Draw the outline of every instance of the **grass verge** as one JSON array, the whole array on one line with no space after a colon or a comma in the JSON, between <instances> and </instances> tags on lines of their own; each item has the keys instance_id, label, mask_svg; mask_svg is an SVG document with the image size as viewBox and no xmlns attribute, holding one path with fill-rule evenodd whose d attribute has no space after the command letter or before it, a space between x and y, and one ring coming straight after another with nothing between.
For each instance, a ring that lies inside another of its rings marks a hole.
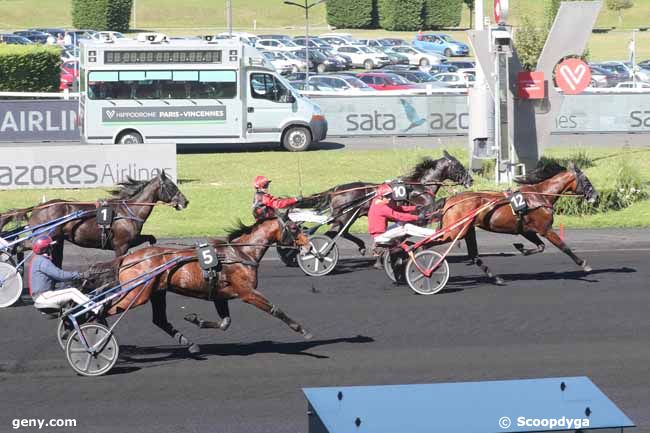
<instances>
[{"instance_id":1,"label":"grass verge","mask_svg":"<svg viewBox=\"0 0 650 433\"><path fill-rule=\"evenodd\" d=\"M180 187L190 201L189 208L179 213L167 207L157 208L145 227L145 232L163 237L209 236L222 234L238 218L251 223L252 179L260 173L272 179L272 192L277 195L311 194L322 191L338 184L359 180L380 182L406 173L423 157L440 158L442 150L396 147L382 150L352 151L316 151L305 153L264 152L178 155L178 162ZM645 162L650 156L650 149L573 149L550 149L545 155L557 158L570 158L574 155L588 153L594 165L584 170L597 189L611 188L616 182L616 168L622 161L638 174L646 190L650 189L650 165ZM555 224L563 223L565 227L584 228L650 227L650 200L643 200L623 210L584 216L557 216ZM77 200L93 200L107 196L105 189L87 190L34 190L0 191L0 211L16 207L30 206L44 199L61 198ZM477 177L475 189L504 189L504 186L496 187L489 179ZM448 150L462 161L467 161L467 152L462 148L452 148ZM366 232L366 218L353 225L353 232Z\"/></svg>"}]
</instances>

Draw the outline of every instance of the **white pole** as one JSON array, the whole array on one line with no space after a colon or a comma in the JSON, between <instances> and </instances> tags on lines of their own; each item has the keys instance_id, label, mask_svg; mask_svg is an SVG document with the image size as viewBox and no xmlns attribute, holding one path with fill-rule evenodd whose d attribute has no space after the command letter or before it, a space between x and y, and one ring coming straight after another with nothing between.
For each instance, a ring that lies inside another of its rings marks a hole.
<instances>
[{"instance_id":1,"label":"white pole","mask_svg":"<svg viewBox=\"0 0 650 433\"><path fill-rule=\"evenodd\" d=\"M636 28L633 32L633 36L632 55L632 59L633 87L636 88L636 71L637 67L636 62L636 34L637 30Z\"/></svg>"},{"instance_id":2,"label":"white pole","mask_svg":"<svg viewBox=\"0 0 650 433\"><path fill-rule=\"evenodd\" d=\"M137 0L133 0L133 28L136 29L137 29Z\"/></svg>"},{"instance_id":3,"label":"white pole","mask_svg":"<svg viewBox=\"0 0 650 433\"><path fill-rule=\"evenodd\" d=\"M226 9L227 27L228 33L232 38L232 1L230 0L226 0Z\"/></svg>"}]
</instances>

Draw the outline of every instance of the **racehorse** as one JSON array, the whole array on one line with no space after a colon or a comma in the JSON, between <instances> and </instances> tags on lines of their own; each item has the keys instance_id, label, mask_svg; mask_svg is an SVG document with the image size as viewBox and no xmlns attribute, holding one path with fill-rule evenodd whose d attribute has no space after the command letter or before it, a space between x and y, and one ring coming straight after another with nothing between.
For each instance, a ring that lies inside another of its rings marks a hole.
<instances>
[{"instance_id":1,"label":"racehorse","mask_svg":"<svg viewBox=\"0 0 650 433\"><path fill-rule=\"evenodd\" d=\"M405 183L409 190L408 200L411 204L431 208L435 201L435 197L443 181L450 180L469 188L473 182L472 177L462 164L445 150L442 158L435 160L426 157L416 166L411 173L398 179ZM371 201L371 196L375 191L378 184L362 182L354 182L337 186L331 189L312 196L322 198L317 206L318 210L330 209L332 215L337 215L342 209L357 203L362 203L358 212L350 212L334 217L327 235L333 238L349 221L350 223L341 236L356 244L360 253L365 256L366 248L364 241L348 232L350 226L355 222L350 219L355 220L362 216L367 216Z\"/></svg>"},{"instance_id":2,"label":"racehorse","mask_svg":"<svg viewBox=\"0 0 650 433\"><path fill-rule=\"evenodd\" d=\"M524 256L543 252L545 248L544 242L537 235L541 235L566 254L586 272L590 272L591 268L586 261L577 257L552 228L554 216L554 204L562 196L570 192L585 199L590 203L595 203L598 193L586 175L571 162L568 169L556 163L547 163L522 178L514 179L520 186L520 190L527 203L527 211L519 217L513 212L509 200L503 192L465 192L447 198L442 209L441 228L450 227L456 222L495 199L499 200L496 204L481 211L469 225L462 225L450 230L433 244L442 244L450 242L457 237L466 241L470 260L482 269L485 274L500 285L504 284L503 279L492 273L479 257L475 231L475 226L491 232L521 235L536 245L536 249L524 249L520 243L514 245Z\"/></svg>"},{"instance_id":3,"label":"racehorse","mask_svg":"<svg viewBox=\"0 0 650 433\"><path fill-rule=\"evenodd\" d=\"M117 262L117 277L120 283L124 283L157 267L177 257L186 258L181 264L131 292L107 309L104 314L108 316L120 313L133 301L133 307L152 301L153 323L182 344L188 346L190 353L199 353L199 347L184 336L168 321L166 313L166 292L170 291L181 295L213 302L221 319L217 322L204 321L195 314L190 314L184 318L202 328L228 329L231 319L227 302L231 299L238 298L281 320L307 340L313 336L300 324L287 316L281 309L271 303L257 288L259 263L271 245L277 243L287 246L305 247L310 243L297 225L283 216L259 221L248 227L242 224L230 231L227 240L213 239L209 242L215 249L223 266L213 286L204 278L203 270L196 259L196 248L171 248L155 246L140 249L111 263L99 264L91 268L91 272L101 274L105 268L111 269Z\"/></svg>"},{"instance_id":4,"label":"racehorse","mask_svg":"<svg viewBox=\"0 0 650 433\"><path fill-rule=\"evenodd\" d=\"M156 238L152 235L142 235L141 232L144 224L158 201L169 204L179 211L187 207L189 202L176 185L163 170L159 175L148 181L141 181L130 179L119 184L119 190L110 191L113 195L105 201L113 208L114 217L109 230L103 231L95 219L95 215L77 220L55 227L50 235L56 241L53 253L53 262L61 267L63 257L63 241L67 240L79 246L87 248L112 249L117 257L125 254L129 248L148 242L154 245ZM91 211L96 209L97 204L80 204L64 200L52 200L33 208L29 221L31 227L81 210Z\"/></svg>"}]
</instances>

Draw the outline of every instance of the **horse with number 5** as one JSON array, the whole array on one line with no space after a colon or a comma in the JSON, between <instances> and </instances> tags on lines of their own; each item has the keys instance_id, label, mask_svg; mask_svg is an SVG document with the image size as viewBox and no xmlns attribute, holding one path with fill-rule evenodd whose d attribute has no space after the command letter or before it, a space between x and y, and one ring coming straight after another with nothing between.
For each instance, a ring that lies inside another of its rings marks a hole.
<instances>
[{"instance_id":1,"label":"horse with number 5","mask_svg":"<svg viewBox=\"0 0 650 433\"><path fill-rule=\"evenodd\" d=\"M118 314L128 308L139 306L151 300L154 323L181 344L186 345L192 354L200 353L199 347L184 336L168 321L166 311L166 291L213 302L221 321L205 321L195 314L188 314L184 319L202 328L212 328L225 331L230 326L231 320L228 305L229 300L238 298L279 319L306 339L311 339L312 335L301 325L289 317L279 308L268 300L257 288L259 263L270 246L276 243L289 247L306 248L309 242L297 225L283 215L257 222L249 227L241 223L229 233L227 239L213 239L208 244L216 253L216 259L207 257L209 262L218 260L221 268L212 283L206 279L196 248L175 248L156 246L143 248L115 261L94 266L90 271L96 273L101 281L107 279L101 275L117 267L116 274L110 275L123 284L175 258L180 258L182 263L143 285L142 289L134 290L105 310L105 317Z\"/></svg>"}]
</instances>

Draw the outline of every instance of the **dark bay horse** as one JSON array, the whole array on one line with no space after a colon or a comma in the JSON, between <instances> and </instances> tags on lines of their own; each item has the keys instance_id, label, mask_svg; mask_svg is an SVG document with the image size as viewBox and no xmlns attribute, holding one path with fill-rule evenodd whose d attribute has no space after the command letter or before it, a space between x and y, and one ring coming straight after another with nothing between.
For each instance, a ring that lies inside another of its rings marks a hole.
<instances>
[{"instance_id":1,"label":"dark bay horse","mask_svg":"<svg viewBox=\"0 0 650 433\"><path fill-rule=\"evenodd\" d=\"M142 227L153 210L152 203L161 202L170 204L177 210L185 209L189 202L176 185L162 170L159 175L148 181L139 181L131 179L119 184L120 188L112 192L113 196L105 200L113 209L114 219L110 229L110 237L106 232L102 241L102 229L97 223L94 212L88 217L66 223L55 228L50 235L56 242L53 254L53 263L62 266L64 239L85 248L112 249L118 257L125 254L129 248L148 242L152 244L157 241L153 235L141 235ZM52 200L33 208L29 221L31 227L82 210L93 211L97 208L95 204L78 204L64 200Z\"/></svg>"},{"instance_id":2,"label":"dark bay horse","mask_svg":"<svg viewBox=\"0 0 650 433\"><path fill-rule=\"evenodd\" d=\"M582 267L586 272L590 272L591 268L586 261L577 257L552 228L554 217L554 205L561 195L570 192L582 197L590 203L594 203L599 195L585 174L572 163L566 168L554 163L550 163L531 172L525 177L515 180L520 186L519 191L523 194L528 206L528 211L519 219L513 212L509 201L502 192L464 192L448 198L443 206L442 228L451 226L456 222L495 199L499 200L496 204L480 212L469 226L460 226L446 233L436 244L449 243L457 236L466 240L470 260L481 268L485 274L494 279L497 284L505 284L502 279L492 273L479 257L475 231L475 227L492 232L524 236L528 240L535 244L535 249L523 249L522 244L514 244L525 256L541 252L546 248L538 235L542 236L570 257L577 265Z\"/></svg>"},{"instance_id":3,"label":"dark bay horse","mask_svg":"<svg viewBox=\"0 0 650 433\"><path fill-rule=\"evenodd\" d=\"M445 150L442 158L436 160L425 158L408 174L398 179L406 183L409 191L408 201L412 204L427 207L433 206L437 192L441 186L439 183L448 180L470 188L473 182L472 177L462 164ZM329 230L326 235L332 237L341 230L350 221L350 225L341 236L356 244L361 254L365 256L366 248L364 241L348 232L350 226L355 222L350 219L355 220L362 216L367 216L370 205L370 200L366 200L375 190L378 183L355 182L336 186L331 189L313 196L322 198L317 206L318 210L330 209L331 215L335 215L352 204L364 202L358 213L350 212L341 215L334 219Z\"/></svg>"},{"instance_id":4,"label":"dark bay horse","mask_svg":"<svg viewBox=\"0 0 650 433\"><path fill-rule=\"evenodd\" d=\"M213 328L226 331L231 321L227 301L238 298L281 320L294 331L301 334L307 340L313 336L301 325L289 317L279 308L271 303L258 289L258 266L261 259L272 244L278 243L286 246L305 247L310 243L295 223L282 216L257 222L251 226L240 225L229 233L227 240L214 239L210 241L223 264L215 287L211 288L204 278L202 269L196 260L185 262L131 292L107 310L106 315L114 315L126 308L136 296L133 306L139 306L151 300L153 315L153 323L182 344L187 345L191 353L199 353L199 347L184 336L168 321L166 311L166 292L170 291L181 295L213 302L222 320L215 322L204 321L195 314L188 315L185 319L202 328ZM196 250L192 248L169 248L157 246L143 248L117 260L119 268L117 274L120 283L124 283L161 265L176 257L186 257L190 260L196 256ZM109 264L101 264L92 268L95 272L102 273L101 268Z\"/></svg>"}]
</instances>

